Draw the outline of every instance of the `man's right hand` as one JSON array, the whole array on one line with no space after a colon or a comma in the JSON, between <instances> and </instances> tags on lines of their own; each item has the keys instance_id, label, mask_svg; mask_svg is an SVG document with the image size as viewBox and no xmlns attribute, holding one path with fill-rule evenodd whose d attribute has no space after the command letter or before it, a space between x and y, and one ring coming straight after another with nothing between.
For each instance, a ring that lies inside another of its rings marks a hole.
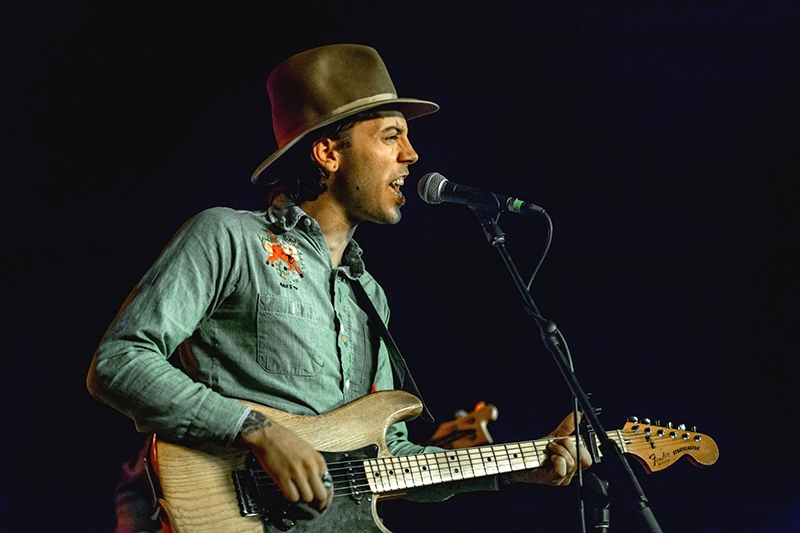
<instances>
[{"instance_id":1,"label":"man's right hand","mask_svg":"<svg viewBox=\"0 0 800 533\"><path fill-rule=\"evenodd\" d=\"M322 477L328 470L323 456L304 440L287 428L269 419L263 413L251 410L244 422L237 440L248 447L254 454L265 471L279 487L286 499L292 502L304 501L321 512L330 507L334 489L325 487Z\"/></svg>"}]
</instances>

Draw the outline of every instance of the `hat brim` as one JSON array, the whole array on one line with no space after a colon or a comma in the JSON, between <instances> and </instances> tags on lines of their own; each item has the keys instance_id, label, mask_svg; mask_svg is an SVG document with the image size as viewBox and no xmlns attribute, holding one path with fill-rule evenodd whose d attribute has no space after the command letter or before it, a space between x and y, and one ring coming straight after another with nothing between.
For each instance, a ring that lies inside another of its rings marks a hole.
<instances>
[{"instance_id":1,"label":"hat brim","mask_svg":"<svg viewBox=\"0 0 800 533\"><path fill-rule=\"evenodd\" d=\"M395 98L384 101L367 103L361 106L357 106L323 120L295 136L292 140L272 154L260 164L251 177L251 183L262 186L266 180L263 176L264 171L282 155L298 142L312 132L346 118L371 109L383 109L396 110L402 112L405 118L409 120L433 113L439 110L439 106L433 102L408 98Z\"/></svg>"}]
</instances>

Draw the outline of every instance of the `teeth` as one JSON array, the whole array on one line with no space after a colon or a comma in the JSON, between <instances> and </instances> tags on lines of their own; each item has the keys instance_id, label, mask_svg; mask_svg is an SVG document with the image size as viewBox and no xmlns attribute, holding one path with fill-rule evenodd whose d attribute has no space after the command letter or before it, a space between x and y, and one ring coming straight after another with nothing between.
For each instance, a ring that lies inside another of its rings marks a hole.
<instances>
[{"instance_id":1,"label":"teeth","mask_svg":"<svg viewBox=\"0 0 800 533\"><path fill-rule=\"evenodd\" d=\"M403 194L401 190L400 191L400 187L404 185L404 178L400 178L391 182L390 187L394 189L395 194L400 198L403 198Z\"/></svg>"}]
</instances>

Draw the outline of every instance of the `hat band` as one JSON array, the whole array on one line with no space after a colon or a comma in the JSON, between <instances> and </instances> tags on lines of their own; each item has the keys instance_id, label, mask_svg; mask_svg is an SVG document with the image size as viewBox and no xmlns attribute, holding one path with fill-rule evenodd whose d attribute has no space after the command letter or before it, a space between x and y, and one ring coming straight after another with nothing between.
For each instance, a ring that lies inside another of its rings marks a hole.
<instances>
[{"instance_id":1,"label":"hat band","mask_svg":"<svg viewBox=\"0 0 800 533\"><path fill-rule=\"evenodd\" d=\"M327 116L335 116L346 112L349 110L376 102L387 100L392 100L397 99L397 95L394 93L384 93L359 99L339 107L331 111Z\"/></svg>"}]
</instances>

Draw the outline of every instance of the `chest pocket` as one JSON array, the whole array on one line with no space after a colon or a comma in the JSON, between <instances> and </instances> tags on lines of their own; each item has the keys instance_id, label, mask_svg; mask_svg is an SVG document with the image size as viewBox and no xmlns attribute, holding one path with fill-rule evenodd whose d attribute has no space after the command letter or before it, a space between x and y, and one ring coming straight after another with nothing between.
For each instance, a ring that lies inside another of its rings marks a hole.
<instances>
[{"instance_id":1,"label":"chest pocket","mask_svg":"<svg viewBox=\"0 0 800 533\"><path fill-rule=\"evenodd\" d=\"M257 361L267 372L299 376L314 376L325 366L325 354L336 353L335 346L336 333L332 325L323 320L323 314L312 305L283 297L259 293L256 325L257 331Z\"/></svg>"}]
</instances>

